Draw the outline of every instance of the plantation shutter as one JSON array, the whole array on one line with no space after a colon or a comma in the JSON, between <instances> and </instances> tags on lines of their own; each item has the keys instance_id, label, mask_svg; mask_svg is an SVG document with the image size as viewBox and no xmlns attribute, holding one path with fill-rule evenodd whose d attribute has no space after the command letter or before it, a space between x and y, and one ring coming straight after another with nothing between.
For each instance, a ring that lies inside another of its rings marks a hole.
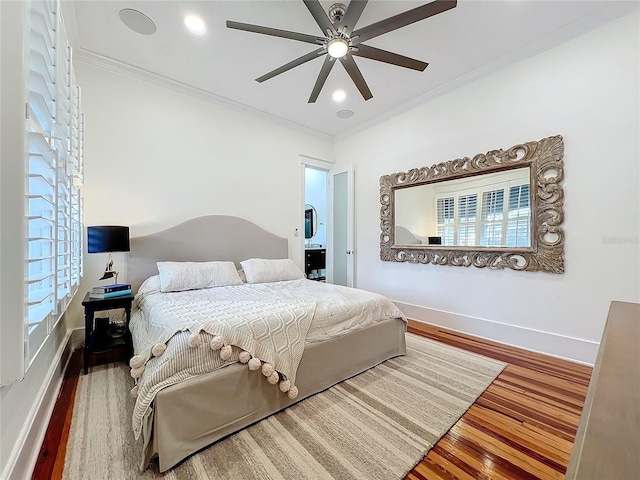
<instances>
[{"instance_id":1,"label":"plantation shutter","mask_svg":"<svg viewBox=\"0 0 640 480\"><path fill-rule=\"evenodd\" d=\"M56 241L58 162L52 139L56 113L56 42L55 27L57 20L54 1L33 1L30 8L29 57L29 137L27 207L28 233L26 292L26 320L29 343L29 352L36 352L48 335L48 319L55 311L57 302L56 287Z\"/></svg>"},{"instance_id":2,"label":"plantation shutter","mask_svg":"<svg viewBox=\"0 0 640 480\"><path fill-rule=\"evenodd\" d=\"M481 245L486 246L502 246L503 221L504 215L504 189L483 192L482 200L481 227Z\"/></svg>"},{"instance_id":3,"label":"plantation shutter","mask_svg":"<svg viewBox=\"0 0 640 480\"><path fill-rule=\"evenodd\" d=\"M54 0L31 0L29 12L29 40L28 151L26 170L28 175L27 196L25 207L28 226L25 277L25 326L28 339L26 356L27 366L35 356L69 303L82 274L82 252L83 208L81 194L83 141L84 127L80 109L80 93L74 84L71 62L71 52L59 12L59 3Z\"/></svg>"},{"instance_id":4,"label":"plantation shutter","mask_svg":"<svg viewBox=\"0 0 640 480\"><path fill-rule=\"evenodd\" d=\"M510 247L526 247L530 246L530 232L529 228L530 222L530 188L528 184L513 186L509 189L508 215L507 226L506 245Z\"/></svg>"},{"instance_id":5,"label":"plantation shutter","mask_svg":"<svg viewBox=\"0 0 640 480\"><path fill-rule=\"evenodd\" d=\"M455 238L454 234L455 206L455 201L454 197L449 197L445 198L437 198L436 205L437 231L442 240L442 245L453 245Z\"/></svg>"},{"instance_id":6,"label":"plantation shutter","mask_svg":"<svg viewBox=\"0 0 640 480\"><path fill-rule=\"evenodd\" d=\"M457 219L458 217L457 240L456 245L465 246L471 246L476 245L476 226L477 198L476 194L458 196L458 212Z\"/></svg>"},{"instance_id":7,"label":"plantation shutter","mask_svg":"<svg viewBox=\"0 0 640 480\"><path fill-rule=\"evenodd\" d=\"M72 104L71 65L70 50L65 39L59 36L57 72L57 101L56 130L54 138L55 147L58 154L58 188L57 233L57 289L58 309L59 313L65 308L64 304L71 291L71 249L70 245L71 221L72 172L71 143L71 108Z\"/></svg>"}]
</instances>

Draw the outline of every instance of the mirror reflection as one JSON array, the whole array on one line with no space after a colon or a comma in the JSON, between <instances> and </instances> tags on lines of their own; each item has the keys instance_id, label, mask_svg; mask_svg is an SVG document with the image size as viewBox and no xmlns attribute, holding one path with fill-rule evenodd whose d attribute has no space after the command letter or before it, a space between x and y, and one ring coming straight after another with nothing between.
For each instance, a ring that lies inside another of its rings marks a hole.
<instances>
[{"instance_id":1,"label":"mirror reflection","mask_svg":"<svg viewBox=\"0 0 640 480\"><path fill-rule=\"evenodd\" d=\"M317 212L314 206L310 204L305 204L305 239L310 240L316 235L318 227L318 217Z\"/></svg>"},{"instance_id":2,"label":"mirror reflection","mask_svg":"<svg viewBox=\"0 0 640 480\"><path fill-rule=\"evenodd\" d=\"M395 189L394 232L394 245L419 246L490 247L531 248L531 208L530 167L526 167L427 184Z\"/></svg>"}]
</instances>

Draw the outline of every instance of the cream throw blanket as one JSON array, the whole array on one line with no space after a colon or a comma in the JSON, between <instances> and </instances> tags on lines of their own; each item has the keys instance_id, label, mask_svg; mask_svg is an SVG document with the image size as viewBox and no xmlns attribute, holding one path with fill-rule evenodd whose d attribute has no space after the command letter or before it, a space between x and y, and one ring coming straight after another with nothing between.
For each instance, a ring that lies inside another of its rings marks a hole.
<instances>
[{"instance_id":1,"label":"cream throw blanket","mask_svg":"<svg viewBox=\"0 0 640 480\"><path fill-rule=\"evenodd\" d=\"M227 345L236 346L262 361L270 364L294 385L296 372L304 351L305 340L315 308L315 301L286 302L230 301L205 302L200 301L172 301L156 305L149 311L151 320L147 346L142 348L141 353L132 359L133 367L140 362L143 366L156 353L164 353L162 346L178 332L190 331L189 346L195 348L200 347L204 340L200 333L205 332L215 337L210 342L211 350L220 350ZM221 357L225 360L224 355L221 350Z\"/></svg>"},{"instance_id":2,"label":"cream throw blanket","mask_svg":"<svg viewBox=\"0 0 640 480\"><path fill-rule=\"evenodd\" d=\"M211 353L218 368L239 361L247 363L251 370L260 369L270 383L280 383L280 389L294 399L297 394L295 380L297 369L304 352L305 340L316 306L315 301L286 301L230 300L213 302L199 300L145 301L144 295L135 302L145 304L145 315L149 319L148 330L144 343L137 348L137 355L131 359L131 375L138 381L131 394L137 398L133 421L133 426L136 439L140 435L143 421L156 394L160 389L176 382L179 376L190 376L203 372L195 371L191 355L201 356L204 349ZM171 361L165 362L170 368L162 367L158 362L162 363L167 348L172 355ZM212 369L208 365L204 371ZM183 332L187 335L176 335Z\"/></svg>"}]
</instances>

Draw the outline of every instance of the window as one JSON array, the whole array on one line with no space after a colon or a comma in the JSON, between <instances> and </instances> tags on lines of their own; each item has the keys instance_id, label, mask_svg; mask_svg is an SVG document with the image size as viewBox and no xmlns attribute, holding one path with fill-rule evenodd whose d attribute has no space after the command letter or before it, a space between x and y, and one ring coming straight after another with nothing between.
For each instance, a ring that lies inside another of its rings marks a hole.
<instances>
[{"instance_id":1,"label":"window","mask_svg":"<svg viewBox=\"0 0 640 480\"><path fill-rule=\"evenodd\" d=\"M510 247L525 247L530 245L530 223L529 219L531 214L530 207L530 190L529 185L512 186L509 190L509 202L507 226L506 239L506 245Z\"/></svg>"},{"instance_id":2,"label":"window","mask_svg":"<svg viewBox=\"0 0 640 480\"><path fill-rule=\"evenodd\" d=\"M457 244L463 246L471 246L476 245L476 218L477 196L476 194L471 194L458 197L457 233Z\"/></svg>"},{"instance_id":3,"label":"window","mask_svg":"<svg viewBox=\"0 0 640 480\"><path fill-rule=\"evenodd\" d=\"M436 203L437 203L436 213L437 219L437 228L438 236L441 237L443 245L453 245L455 241L455 229L454 225L455 213L455 201L454 197L447 197L445 198L438 198Z\"/></svg>"},{"instance_id":4,"label":"window","mask_svg":"<svg viewBox=\"0 0 640 480\"><path fill-rule=\"evenodd\" d=\"M33 359L66 308L79 283L82 272L82 247L83 217L81 192L82 170L83 119L80 113L80 91L75 85L71 64L71 50L68 46L56 0L35 0L30 3L28 129L27 183L25 207L28 226L25 278L25 326L28 337L27 365Z\"/></svg>"},{"instance_id":5,"label":"window","mask_svg":"<svg viewBox=\"0 0 640 480\"><path fill-rule=\"evenodd\" d=\"M486 185L467 185L466 187L435 194L437 234L442 238L442 246L525 247L530 247L530 189L526 179L507 179L509 174L505 174L505 179Z\"/></svg>"},{"instance_id":6,"label":"window","mask_svg":"<svg viewBox=\"0 0 640 480\"><path fill-rule=\"evenodd\" d=\"M503 227L504 189L485 192L483 193L482 200L481 231L480 245L485 246L502 246Z\"/></svg>"}]
</instances>

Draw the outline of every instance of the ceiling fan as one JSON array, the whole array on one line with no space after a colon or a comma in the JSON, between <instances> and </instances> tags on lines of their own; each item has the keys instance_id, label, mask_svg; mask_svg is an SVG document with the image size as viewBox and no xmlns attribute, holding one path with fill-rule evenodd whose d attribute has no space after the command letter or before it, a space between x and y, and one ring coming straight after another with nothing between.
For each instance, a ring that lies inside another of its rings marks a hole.
<instances>
[{"instance_id":1,"label":"ceiling fan","mask_svg":"<svg viewBox=\"0 0 640 480\"><path fill-rule=\"evenodd\" d=\"M355 26L369 0L350 0L348 8L339 2L330 7L327 14L317 0L303 0L306 6L323 33L324 37L232 21L225 22L228 28L285 38L318 45L319 48L288 63L256 79L260 83L314 59L325 55L324 62L307 103L315 102L336 60L340 61L365 100L369 100L373 96L353 57L357 56L391 64L423 72L428 63L363 44L363 42L456 7L457 0L437 0L397 15L356 30Z\"/></svg>"}]
</instances>

